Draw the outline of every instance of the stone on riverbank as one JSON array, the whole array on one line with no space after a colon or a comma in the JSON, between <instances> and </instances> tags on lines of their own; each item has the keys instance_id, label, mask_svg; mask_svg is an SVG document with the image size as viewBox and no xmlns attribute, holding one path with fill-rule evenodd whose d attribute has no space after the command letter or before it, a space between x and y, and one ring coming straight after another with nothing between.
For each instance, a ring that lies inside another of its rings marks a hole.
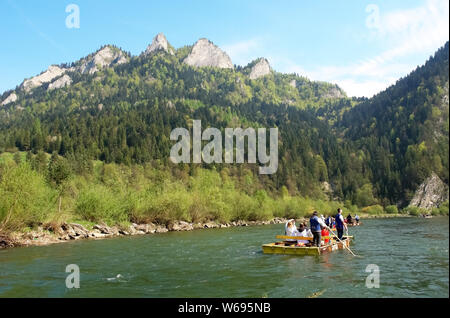
<instances>
[{"instance_id":1,"label":"stone on riverbank","mask_svg":"<svg viewBox=\"0 0 450 318\"><path fill-rule=\"evenodd\" d=\"M204 228L217 228L220 226L216 223L212 222L208 222L204 224L203 227Z\"/></svg>"},{"instance_id":2,"label":"stone on riverbank","mask_svg":"<svg viewBox=\"0 0 450 318\"><path fill-rule=\"evenodd\" d=\"M134 226L137 231L140 231L146 234L151 234L156 232L156 225L153 224L153 223L150 223L146 224L138 224L134 225Z\"/></svg>"},{"instance_id":3,"label":"stone on riverbank","mask_svg":"<svg viewBox=\"0 0 450 318\"><path fill-rule=\"evenodd\" d=\"M183 221L176 221L174 222L169 224L169 226L167 227L169 231L189 231L194 229L194 228L193 224Z\"/></svg>"},{"instance_id":4,"label":"stone on riverbank","mask_svg":"<svg viewBox=\"0 0 450 318\"><path fill-rule=\"evenodd\" d=\"M155 233L165 233L169 231L165 226L158 225L156 228Z\"/></svg>"}]
</instances>

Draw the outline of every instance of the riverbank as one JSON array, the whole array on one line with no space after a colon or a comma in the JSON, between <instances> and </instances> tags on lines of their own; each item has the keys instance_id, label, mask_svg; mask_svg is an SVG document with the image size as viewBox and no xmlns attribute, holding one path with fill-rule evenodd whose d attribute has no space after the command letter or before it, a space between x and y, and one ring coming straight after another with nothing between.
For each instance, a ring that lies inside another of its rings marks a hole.
<instances>
[{"instance_id":1,"label":"riverbank","mask_svg":"<svg viewBox=\"0 0 450 318\"><path fill-rule=\"evenodd\" d=\"M417 217L407 214L389 214L385 213L383 214L376 215L368 214L359 214L360 218L364 219L375 218L400 218Z\"/></svg>"},{"instance_id":2,"label":"riverbank","mask_svg":"<svg viewBox=\"0 0 450 318\"><path fill-rule=\"evenodd\" d=\"M219 223L212 221L201 223L191 223L183 221L170 222L166 225L154 224L155 223L137 224L133 223L127 227L109 226L104 223L96 224L89 226L84 226L78 223L66 223L56 226L40 226L36 229L25 232L12 232L8 234L4 234L0 233L0 248L7 248L23 246L38 246L61 243L74 240L87 239L102 239L120 236L141 235L163 233L174 231L189 231L202 229L223 228L243 226L250 226L276 224L286 223L287 219L281 218L275 218L269 221L239 221L227 223Z\"/></svg>"},{"instance_id":3,"label":"riverbank","mask_svg":"<svg viewBox=\"0 0 450 318\"><path fill-rule=\"evenodd\" d=\"M115 226L109 226L104 223L89 225L84 225L77 223L66 223L56 226L44 225L46 226L40 226L35 229L22 232L0 233L0 249L5 248L33 246L41 246L83 239L102 239L123 236L143 235L163 233L175 231L190 231L204 229L239 227L253 226L275 224L282 224L286 223L288 219L284 218L275 218L269 221L237 221L226 223L219 223L214 221L210 221L201 223L191 223L183 221L178 221L170 222L166 225L156 224L152 223L138 224L132 223L128 227L113 225ZM364 219L389 218L409 218L414 216L402 214L389 214L371 215L361 214L362 225ZM295 220L298 222L309 222L308 218L302 218Z\"/></svg>"}]
</instances>

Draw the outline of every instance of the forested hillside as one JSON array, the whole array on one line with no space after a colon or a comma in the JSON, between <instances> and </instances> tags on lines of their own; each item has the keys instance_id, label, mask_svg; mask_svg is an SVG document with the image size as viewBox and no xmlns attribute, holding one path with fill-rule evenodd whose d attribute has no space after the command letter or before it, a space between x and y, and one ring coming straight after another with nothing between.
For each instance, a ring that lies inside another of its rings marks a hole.
<instances>
[{"instance_id":1,"label":"forested hillside","mask_svg":"<svg viewBox=\"0 0 450 318\"><path fill-rule=\"evenodd\" d=\"M354 146L361 151L360 155L368 162L372 181L379 197L384 197L394 202L408 202L419 185L434 171L445 183L449 183L449 164L448 160L449 140L449 42L424 64L404 78L398 80L396 84L370 99L362 101L359 105L344 113L341 120L336 124L339 130L343 130L345 138L352 141Z\"/></svg>"},{"instance_id":2,"label":"forested hillside","mask_svg":"<svg viewBox=\"0 0 450 318\"><path fill-rule=\"evenodd\" d=\"M191 45L174 50L168 43L156 43L143 54L134 57L113 46L105 46L109 59L99 64L96 53L70 65L61 65L66 78L55 90L49 81L27 91L20 86L3 94L0 99L7 102L0 106L0 152L30 152L29 158L45 158L44 154L58 154L66 159L72 173L79 175L91 171L92 159L129 167L149 164L170 171L171 176L194 175L197 168L214 170L237 180L246 175L251 175L254 188L242 186L241 190L252 196L259 188L274 197L280 197L285 190L289 195L345 202L346 206L406 205L419 184L434 170L448 185L448 43L425 64L383 92L370 99L348 98L340 88L333 84L312 81L296 74L282 74L272 70L253 80L248 76L260 59L244 67L236 66L232 68L196 67L183 62L193 49ZM191 127L193 118L201 120L203 127L213 126L222 130L226 127L279 127L279 171L273 175L258 175L257 164L175 165L169 162L169 153L174 142L169 139L171 130L177 127Z\"/></svg>"}]
</instances>

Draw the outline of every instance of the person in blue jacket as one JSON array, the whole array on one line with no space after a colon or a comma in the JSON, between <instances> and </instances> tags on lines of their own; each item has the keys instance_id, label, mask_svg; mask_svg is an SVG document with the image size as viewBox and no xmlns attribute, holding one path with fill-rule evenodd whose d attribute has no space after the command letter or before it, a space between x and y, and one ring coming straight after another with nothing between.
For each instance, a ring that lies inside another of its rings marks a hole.
<instances>
[{"instance_id":1,"label":"person in blue jacket","mask_svg":"<svg viewBox=\"0 0 450 318\"><path fill-rule=\"evenodd\" d=\"M314 211L312 216L310 219L310 229L313 235L313 244L311 245L317 245L315 246L320 247L321 243L321 235L322 227L325 228L327 227L323 220L322 219L318 217L318 212Z\"/></svg>"},{"instance_id":2,"label":"person in blue jacket","mask_svg":"<svg viewBox=\"0 0 450 318\"><path fill-rule=\"evenodd\" d=\"M337 233L338 238L342 240L344 229L344 227L347 231L347 226L344 221L344 217L342 215L342 209L340 208L338 208L338 212L335 218Z\"/></svg>"}]
</instances>

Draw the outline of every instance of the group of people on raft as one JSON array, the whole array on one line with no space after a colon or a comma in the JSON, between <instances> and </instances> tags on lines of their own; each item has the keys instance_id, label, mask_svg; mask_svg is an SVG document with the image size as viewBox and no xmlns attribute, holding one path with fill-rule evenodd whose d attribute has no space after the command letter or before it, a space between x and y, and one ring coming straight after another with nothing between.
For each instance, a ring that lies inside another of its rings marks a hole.
<instances>
[{"instance_id":1,"label":"group of people on raft","mask_svg":"<svg viewBox=\"0 0 450 318\"><path fill-rule=\"evenodd\" d=\"M313 238L312 242L309 240L300 240L288 239L287 241L297 245L298 246L320 246L323 244L328 244L330 240L329 238L330 234L329 229L335 228L337 231L337 237L341 240L343 239L344 229L347 230L347 223L352 224L353 222L351 215L344 219L341 208L338 208L337 213L334 217L329 216L326 219L322 214L319 218L317 211L314 211L310 219L310 228L308 228L306 222L300 224L298 228L295 225L295 220L292 219L286 222L285 231L286 236L296 236L308 238ZM359 223L359 218L357 214L355 217L355 221ZM325 237L323 241L321 238Z\"/></svg>"}]
</instances>

